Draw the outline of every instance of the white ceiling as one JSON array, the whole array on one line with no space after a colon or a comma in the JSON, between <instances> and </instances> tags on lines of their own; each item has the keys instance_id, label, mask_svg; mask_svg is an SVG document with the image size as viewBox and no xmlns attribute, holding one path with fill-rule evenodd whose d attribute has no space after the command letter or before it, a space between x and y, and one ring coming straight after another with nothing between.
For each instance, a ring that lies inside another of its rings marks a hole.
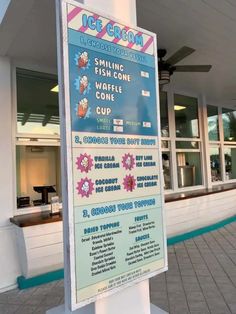
<instances>
[{"instance_id":1,"label":"white ceiling","mask_svg":"<svg viewBox=\"0 0 236 314\"><path fill-rule=\"evenodd\" d=\"M0 28L0 54L6 54L14 59L16 59L18 64L22 65L23 68L28 65L33 66L34 69L41 69L41 71L56 73L57 58L56 55L56 25L55 0L11 0L10 6Z\"/></svg>"},{"instance_id":2,"label":"white ceiling","mask_svg":"<svg viewBox=\"0 0 236 314\"><path fill-rule=\"evenodd\" d=\"M209 73L175 73L171 79L177 89L198 93L205 94L208 102L213 103L236 105L236 0L147 0L149 1L137 0L138 16L138 25L148 29L157 34L159 48L166 48L168 53L167 57L183 46L193 47L196 51L177 65L192 64L212 64L213 67Z\"/></svg>"},{"instance_id":3,"label":"white ceiling","mask_svg":"<svg viewBox=\"0 0 236 314\"><path fill-rule=\"evenodd\" d=\"M138 25L142 27L157 33L159 48L167 48L167 57L183 46L188 46L197 50L178 64L212 64L212 70L208 73L175 73L171 78L172 85L178 90L192 93L205 95L208 103L236 106L236 0L137 0ZM25 64L30 63L50 72L56 70L56 36L54 0L20 0L21 7L17 9L18 14L14 16L14 5L19 7L19 0L12 0L11 9L0 27L0 54L6 54ZM14 20L14 28L12 24Z\"/></svg>"}]
</instances>

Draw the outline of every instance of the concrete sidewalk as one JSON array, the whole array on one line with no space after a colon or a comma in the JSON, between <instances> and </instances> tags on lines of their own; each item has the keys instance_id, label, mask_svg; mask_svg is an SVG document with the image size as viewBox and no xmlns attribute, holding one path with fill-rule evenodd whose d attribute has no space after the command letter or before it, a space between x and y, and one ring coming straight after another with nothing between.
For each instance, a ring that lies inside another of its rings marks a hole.
<instances>
[{"instance_id":1,"label":"concrete sidewalk","mask_svg":"<svg viewBox=\"0 0 236 314\"><path fill-rule=\"evenodd\" d=\"M175 245L168 248L169 267L169 271L151 279L150 282L151 301L162 309L167 311L172 314L202 313L223 314L236 313L236 223L232 223L218 230ZM21 291L15 290L0 294L0 314L27 314L31 313L38 314L44 314L46 310L63 303L64 295L63 281L58 281L52 283Z\"/></svg>"}]
</instances>

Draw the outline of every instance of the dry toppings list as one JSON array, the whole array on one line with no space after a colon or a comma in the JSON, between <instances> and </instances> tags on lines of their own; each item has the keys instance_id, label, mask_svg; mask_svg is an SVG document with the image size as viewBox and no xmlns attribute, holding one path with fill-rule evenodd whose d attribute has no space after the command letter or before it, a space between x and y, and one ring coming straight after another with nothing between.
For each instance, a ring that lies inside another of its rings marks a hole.
<instances>
[{"instance_id":1,"label":"dry toppings list","mask_svg":"<svg viewBox=\"0 0 236 314\"><path fill-rule=\"evenodd\" d=\"M73 206L76 296L78 304L83 304L95 300L98 295L111 292L115 288L123 287L131 282L150 277L158 271L166 269L165 240L163 234L162 202L160 184L160 173L158 147L156 89L155 71L154 39L152 35L123 25L77 6L67 4L67 18L69 69L70 112L72 148Z\"/></svg>"}]
</instances>

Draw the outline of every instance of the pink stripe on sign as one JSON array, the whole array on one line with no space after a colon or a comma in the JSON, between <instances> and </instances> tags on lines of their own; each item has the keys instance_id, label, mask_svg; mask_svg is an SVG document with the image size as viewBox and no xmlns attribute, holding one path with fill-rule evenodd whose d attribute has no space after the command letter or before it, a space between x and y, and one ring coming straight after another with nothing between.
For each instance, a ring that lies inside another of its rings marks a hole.
<instances>
[{"instance_id":1,"label":"pink stripe on sign","mask_svg":"<svg viewBox=\"0 0 236 314\"><path fill-rule=\"evenodd\" d=\"M131 49L135 43L129 43L127 46L127 48L130 48ZM142 32L138 32L137 35L138 36L142 36L143 33Z\"/></svg>"},{"instance_id":2,"label":"pink stripe on sign","mask_svg":"<svg viewBox=\"0 0 236 314\"><path fill-rule=\"evenodd\" d=\"M121 39L116 38L111 42L115 43L118 43ZM130 27L126 26L123 28L127 31L130 29L128 28Z\"/></svg>"},{"instance_id":3,"label":"pink stripe on sign","mask_svg":"<svg viewBox=\"0 0 236 314\"><path fill-rule=\"evenodd\" d=\"M145 52L148 48L153 42L153 37L150 37L140 51L143 52Z\"/></svg>"},{"instance_id":4,"label":"pink stripe on sign","mask_svg":"<svg viewBox=\"0 0 236 314\"><path fill-rule=\"evenodd\" d=\"M78 31L83 32L85 32L88 28L88 24L86 27L82 26L78 29ZM99 17L99 15L95 14L93 14L93 17L96 19L100 18Z\"/></svg>"},{"instance_id":5,"label":"pink stripe on sign","mask_svg":"<svg viewBox=\"0 0 236 314\"><path fill-rule=\"evenodd\" d=\"M108 24L114 25L116 23L114 21L110 20L102 30L100 33L98 33L96 37L99 38L101 38L106 34L107 28L106 28Z\"/></svg>"},{"instance_id":6,"label":"pink stripe on sign","mask_svg":"<svg viewBox=\"0 0 236 314\"><path fill-rule=\"evenodd\" d=\"M68 23L76 16L82 11L82 8L77 7L75 8L67 15L67 19Z\"/></svg>"}]
</instances>

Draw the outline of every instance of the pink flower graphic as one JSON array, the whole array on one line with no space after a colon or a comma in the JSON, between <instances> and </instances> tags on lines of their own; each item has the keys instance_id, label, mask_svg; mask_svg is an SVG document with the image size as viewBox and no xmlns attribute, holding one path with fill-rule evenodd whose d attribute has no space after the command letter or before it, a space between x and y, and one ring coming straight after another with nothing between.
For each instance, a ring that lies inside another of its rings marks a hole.
<instances>
[{"instance_id":1,"label":"pink flower graphic","mask_svg":"<svg viewBox=\"0 0 236 314\"><path fill-rule=\"evenodd\" d=\"M78 195L79 193L82 197L86 197L88 198L90 194L91 196L94 189L94 184L91 180L86 177L85 179L81 179L77 184L77 188L76 188L78 192Z\"/></svg>"},{"instance_id":2,"label":"pink flower graphic","mask_svg":"<svg viewBox=\"0 0 236 314\"><path fill-rule=\"evenodd\" d=\"M91 155L87 155L85 152L84 154L80 154L80 155L81 156L77 157L76 166L77 164L77 169L81 171L81 172L85 172L88 173L91 169L93 165L93 158L92 160Z\"/></svg>"},{"instance_id":3,"label":"pink flower graphic","mask_svg":"<svg viewBox=\"0 0 236 314\"><path fill-rule=\"evenodd\" d=\"M124 188L124 190L125 188L128 193L130 191L131 192L135 189L136 185L136 179L135 181L134 176L130 175L126 175L126 176L123 181Z\"/></svg>"},{"instance_id":4,"label":"pink flower graphic","mask_svg":"<svg viewBox=\"0 0 236 314\"><path fill-rule=\"evenodd\" d=\"M129 153L127 154L125 154L122 158L122 162L123 166L126 170L130 170L134 168L135 164L135 161L134 156Z\"/></svg>"}]
</instances>

